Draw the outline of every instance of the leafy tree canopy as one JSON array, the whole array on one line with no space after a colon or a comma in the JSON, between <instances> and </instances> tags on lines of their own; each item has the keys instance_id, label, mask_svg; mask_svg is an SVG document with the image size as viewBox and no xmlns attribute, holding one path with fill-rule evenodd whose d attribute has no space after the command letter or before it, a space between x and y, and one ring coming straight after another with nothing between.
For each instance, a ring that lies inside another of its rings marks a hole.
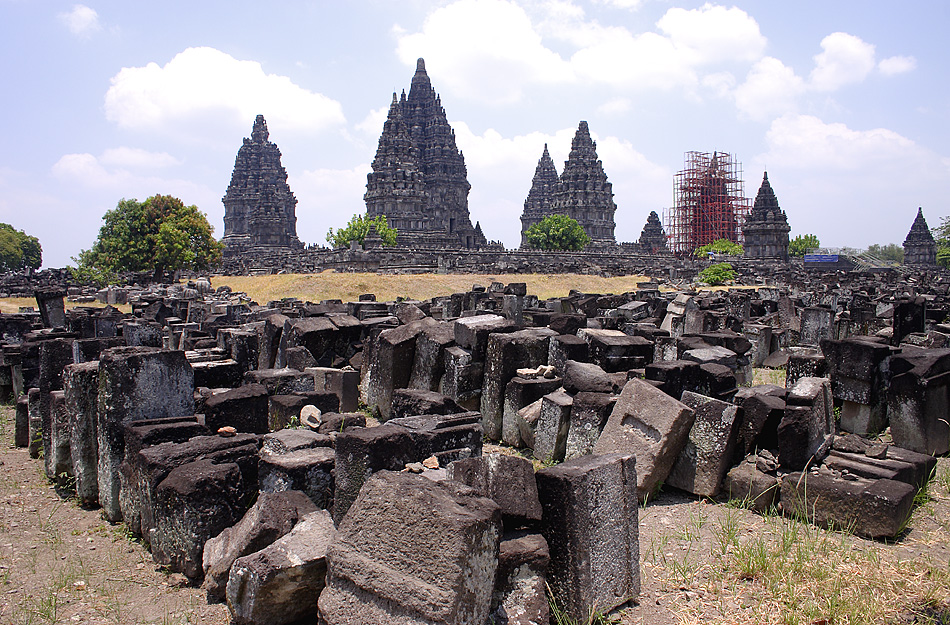
<instances>
[{"instance_id":1,"label":"leafy tree canopy","mask_svg":"<svg viewBox=\"0 0 950 625\"><path fill-rule=\"evenodd\" d=\"M884 245L876 244L869 246L867 251L869 255L882 260L891 261L899 263L903 263L904 255L904 251L903 246L893 243Z\"/></svg>"},{"instance_id":2,"label":"leafy tree canopy","mask_svg":"<svg viewBox=\"0 0 950 625\"><path fill-rule=\"evenodd\" d=\"M694 253L697 256L705 256L710 252L734 256L741 256L743 253L743 247L740 245L727 239L719 239L696 249Z\"/></svg>"},{"instance_id":3,"label":"leafy tree canopy","mask_svg":"<svg viewBox=\"0 0 950 625\"><path fill-rule=\"evenodd\" d=\"M590 238L576 220L566 215L555 214L546 216L539 222L529 227L525 233L528 245L533 248L548 251L558 251L562 250L575 251L581 249L590 242Z\"/></svg>"},{"instance_id":4,"label":"leafy tree canopy","mask_svg":"<svg viewBox=\"0 0 950 625\"><path fill-rule=\"evenodd\" d=\"M789 255L793 257L802 257L811 250L821 247L818 237L813 234L806 234L797 236L789 242Z\"/></svg>"},{"instance_id":5,"label":"leafy tree canopy","mask_svg":"<svg viewBox=\"0 0 950 625\"><path fill-rule=\"evenodd\" d=\"M333 247L344 247L349 245L351 241L356 241L362 245L369 231L370 225L374 226L377 234L382 240L383 246L395 246L398 232L395 228L389 227L386 216L380 215L371 219L361 214L356 214L350 220L345 227L335 231L330 227L326 239Z\"/></svg>"},{"instance_id":6,"label":"leafy tree canopy","mask_svg":"<svg viewBox=\"0 0 950 625\"><path fill-rule=\"evenodd\" d=\"M937 255L937 265L944 267L950 267L950 217L941 217L940 225L930 230L935 239Z\"/></svg>"},{"instance_id":7,"label":"leafy tree canopy","mask_svg":"<svg viewBox=\"0 0 950 625\"><path fill-rule=\"evenodd\" d=\"M734 280L736 276L731 264L727 263L718 263L710 266L700 272L697 277L700 281L712 286L716 286L723 285Z\"/></svg>"},{"instance_id":8,"label":"leafy tree canopy","mask_svg":"<svg viewBox=\"0 0 950 625\"><path fill-rule=\"evenodd\" d=\"M112 278L117 272L132 271L152 271L158 276L169 270L189 269L200 270L208 269L220 262L224 245L213 238L213 228L195 205L187 206L179 199L172 196L155 195L142 202L132 199L122 199L115 209L109 211L103 216L104 223L91 249L82 251L74 260L78 266L75 272L79 279L86 278L98 282Z\"/></svg>"},{"instance_id":9,"label":"leafy tree canopy","mask_svg":"<svg viewBox=\"0 0 950 625\"><path fill-rule=\"evenodd\" d=\"M38 239L14 228L10 224L0 223L0 272L7 272L20 271L26 269L38 269L42 262L42 249Z\"/></svg>"}]
</instances>

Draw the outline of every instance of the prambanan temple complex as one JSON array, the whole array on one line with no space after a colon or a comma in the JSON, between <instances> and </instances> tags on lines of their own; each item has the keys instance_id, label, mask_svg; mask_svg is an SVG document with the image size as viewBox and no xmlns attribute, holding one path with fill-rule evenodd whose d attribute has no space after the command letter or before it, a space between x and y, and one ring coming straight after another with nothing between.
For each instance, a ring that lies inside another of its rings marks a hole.
<instances>
[{"instance_id":1,"label":"prambanan temple complex","mask_svg":"<svg viewBox=\"0 0 950 625\"><path fill-rule=\"evenodd\" d=\"M383 216L398 233L396 247L383 247L381 238L371 231L362 244L335 250L316 245L304 246L296 235L296 199L289 187L278 147L270 141L264 116L259 115L236 157L231 182L224 197L225 273L268 272L309 272L325 270L415 272L570 272L610 274L644 272L649 265L674 265L679 257L687 263L695 249L723 238L743 245L746 261L787 263L790 226L766 174L753 202L745 196L742 167L734 155L724 152L686 152L684 169L675 175L672 207L662 208L663 223L656 211L651 211L637 242L617 242L615 234L617 208L611 186L586 121L579 121L568 158L560 175L545 143L523 206L520 249L506 250L501 243L489 240L477 219L473 224L468 202L470 188L465 161L439 96L431 84L423 59L419 59L408 93L394 94L367 180L364 198L367 218ZM529 248L525 232L553 213L575 219L592 240L581 252L544 252ZM920 210L904 243L907 265L935 266L935 243ZM853 267L853 261L826 254L820 258L822 269Z\"/></svg>"}]
</instances>

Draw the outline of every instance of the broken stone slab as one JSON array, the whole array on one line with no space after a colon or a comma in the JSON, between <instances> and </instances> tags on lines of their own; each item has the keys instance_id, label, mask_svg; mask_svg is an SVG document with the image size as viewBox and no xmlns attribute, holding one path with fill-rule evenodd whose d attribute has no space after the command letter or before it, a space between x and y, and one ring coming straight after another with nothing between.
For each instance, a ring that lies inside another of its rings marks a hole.
<instances>
[{"instance_id":1,"label":"broken stone slab","mask_svg":"<svg viewBox=\"0 0 950 625\"><path fill-rule=\"evenodd\" d=\"M548 328L531 328L508 333L493 333L488 336L485 357L485 365L481 399L481 410L485 434L491 440L497 441L502 439L503 431L503 405L505 388L520 368L534 368L547 363L550 337L557 334ZM514 439L519 436L515 423L509 423L508 439Z\"/></svg>"},{"instance_id":2,"label":"broken stone slab","mask_svg":"<svg viewBox=\"0 0 950 625\"><path fill-rule=\"evenodd\" d=\"M795 472L786 474L781 481L781 503L786 515L796 516L817 525L847 531L870 538L888 538L896 536L903 528L912 511L916 489L907 483L883 479L871 480L860 478L849 480L826 473L811 471L807 473Z\"/></svg>"},{"instance_id":3,"label":"broken stone slab","mask_svg":"<svg viewBox=\"0 0 950 625\"><path fill-rule=\"evenodd\" d=\"M678 456L666 480L669 485L699 496L712 498L718 494L722 481L732 464L738 431L737 406L685 390L680 401L694 411L695 417L685 446Z\"/></svg>"},{"instance_id":4,"label":"broken stone slab","mask_svg":"<svg viewBox=\"0 0 950 625\"><path fill-rule=\"evenodd\" d=\"M194 412L194 373L183 351L166 351L145 347L121 347L103 351L99 363L99 386L97 414L99 502L107 519L114 522L121 519L119 499L119 466L124 457L124 442L122 425L127 422L149 419L190 415Z\"/></svg>"},{"instance_id":5,"label":"broken stone slab","mask_svg":"<svg viewBox=\"0 0 950 625\"><path fill-rule=\"evenodd\" d=\"M579 622L585 622L595 612L604 613L638 597L640 588L639 541L637 479L634 456L630 454L607 454L577 458L537 472L538 490L542 506L542 533L548 543L551 559L549 579L554 598L567 615Z\"/></svg>"},{"instance_id":6,"label":"broken stone slab","mask_svg":"<svg viewBox=\"0 0 950 625\"><path fill-rule=\"evenodd\" d=\"M741 408L736 455L743 458L757 449L777 449L778 445L777 435L778 429L785 412L786 404L783 393L782 397L764 392L750 394L742 399L736 398L736 402ZM752 387L752 391L762 387Z\"/></svg>"},{"instance_id":7,"label":"broken stone slab","mask_svg":"<svg viewBox=\"0 0 950 625\"><path fill-rule=\"evenodd\" d=\"M321 510L305 515L288 533L261 550L235 559L227 582L226 595L233 622L239 625L280 625L297 622L317 614L317 600L324 588L327 568L326 555L334 533L333 523L328 512Z\"/></svg>"},{"instance_id":8,"label":"broken stone slab","mask_svg":"<svg viewBox=\"0 0 950 625\"><path fill-rule=\"evenodd\" d=\"M496 503L465 486L451 481L437 482L409 473L380 472L367 481L339 529L328 550L326 587L319 597L319 619L327 625L395 625L399 623L427 623L433 625L484 625L488 618L493 593L501 534L501 512Z\"/></svg>"},{"instance_id":9,"label":"broken stone slab","mask_svg":"<svg viewBox=\"0 0 950 625\"><path fill-rule=\"evenodd\" d=\"M652 495L668 476L677 457L685 446L695 418L694 410L641 379L633 378L627 382L594 449L594 454L631 453L637 458L637 474L639 498L645 500Z\"/></svg>"},{"instance_id":10,"label":"broken stone slab","mask_svg":"<svg viewBox=\"0 0 950 625\"><path fill-rule=\"evenodd\" d=\"M29 446L29 400L27 395L22 395L17 398L15 412L14 447L24 448Z\"/></svg>"},{"instance_id":11,"label":"broken stone slab","mask_svg":"<svg viewBox=\"0 0 950 625\"><path fill-rule=\"evenodd\" d=\"M221 427L232 426L239 432L265 434L269 431L268 426L268 391L263 385L252 383L212 395L205 403L205 423L212 432L216 432Z\"/></svg>"},{"instance_id":12,"label":"broken stone slab","mask_svg":"<svg viewBox=\"0 0 950 625\"><path fill-rule=\"evenodd\" d=\"M275 364L276 368L290 367L288 350L297 347L303 347L310 353L315 361L320 361L328 350L335 344L338 328L327 317L306 317L295 319L286 319L281 334Z\"/></svg>"},{"instance_id":13,"label":"broken stone slab","mask_svg":"<svg viewBox=\"0 0 950 625\"><path fill-rule=\"evenodd\" d=\"M453 322L443 322L426 328L417 336L415 354L408 386L411 388L434 391L439 391L442 378L445 373L445 350L455 344L455 331Z\"/></svg>"},{"instance_id":14,"label":"broken stone slab","mask_svg":"<svg viewBox=\"0 0 950 625\"><path fill-rule=\"evenodd\" d=\"M290 532L302 517L318 509L303 492L292 490L278 492L262 492L255 503L237 524L228 528L206 542L203 551L204 588L211 599L222 601L226 599L226 588L231 567L235 560L263 549Z\"/></svg>"},{"instance_id":15,"label":"broken stone slab","mask_svg":"<svg viewBox=\"0 0 950 625\"><path fill-rule=\"evenodd\" d=\"M522 531L514 533L506 533L500 544L499 559L490 618L496 623L506 623L510 625L545 625L549 622L550 610L546 589L547 585L547 573L550 563L550 556L547 542L542 535Z\"/></svg>"},{"instance_id":16,"label":"broken stone slab","mask_svg":"<svg viewBox=\"0 0 950 625\"><path fill-rule=\"evenodd\" d=\"M411 416L431 414L457 414L463 411L457 403L449 397L434 391L411 389L399 389L393 391L391 410L390 414L392 419Z\"/></svg>"},{"instance_id":17,"label":"broken stone slab","mask_svg":"<svg viewBox=\"0 0 950 625\"><path fill-rule=\"evenodd\" d=\"M38 459L43 451L43 429L42 416L40 410L40 400L41 392L37 387L29 388L27 393L28 417L28 452L30 457L34 459Z\"/></svg>"},{"instance_id":18,"label":"broken stone slab","mask_svg":"<svg viewBox=\"0 0 950 625\"><path fill-rule=\"evenodd\" d=\"M888 410L891 432L895 445L918 453L930 455L942 455L950 451L950 426L947 416L950 411L950 348L909 351L893 356L890 363L892 377L887 394Z\"/></svg>"},{"instance_id":19,"label":"broken stone slab","mask_svg":"<svg viewBox=\"0 0 950 625\"><path fill-rule=\"evenodd\" d=\"M539 399L518 411L516 417L516 421L518 425L522 443L526 448L534 450L536 444L535 437L535 431L540 415L542 399Z\"/></svg>"},{"instance_id":20,"label":"broken stone slab","mask_svg":"<svg viewBox=\"0 0 950 625\"><path fill-rule=\"evenodd\" d=\"M444 366L445 372L440 390L442 394L451 398L461 406L468 409L478 409L482 391L484 362L474 360L471 352L456 345L446 348L444 352Z\"/></svg>"},{"instance_id":21,"label":"broken stone slab","mask_svg":"<svg viewBox=\"0 0 950 625\"><path fill-rule=\"evenodd\" d=\"M246 384L259 384L265 387L269 395L290 394L298 392L314 392L314 380L313 376L303 371L287 368L279 369L262 369L247 372L244 379Z\"/></svg>"},{"instance_id":22,"label":"broken stone slab","mask_svg":"<svg viewBox=\"0 0 950 625\"><path fill-rule=\"evenodd\" d=\"M620 374L610 374L603 370L598 364L569 360L565 363L563 383L565 390L569 393L574 394L581 392L619 393L626 382L626 375Z\"/></svg>"},{"instance_id":23,"label":"broken stone slab","mask_svg":"<svg viewBox=\"0 0 950 625\"><path fill-rule=\"evenodd\" d=\"M525 524L541 521L541 508L538 495L534 469L530 461L516 456L496 454L489 455L459 460L449 464L446 470L447 478L470 486L482 496L490 498L498 504L501 510L506 529L514 529Z\"/></svg>"}]
</instances>

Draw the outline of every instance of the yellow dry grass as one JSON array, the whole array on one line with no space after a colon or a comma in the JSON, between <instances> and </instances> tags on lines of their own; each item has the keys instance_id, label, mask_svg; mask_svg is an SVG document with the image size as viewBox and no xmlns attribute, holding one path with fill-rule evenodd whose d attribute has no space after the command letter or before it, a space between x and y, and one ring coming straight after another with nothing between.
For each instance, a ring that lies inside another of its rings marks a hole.
<instances>
[{"instance_id":1,"label":"yellow dry grass","mask_svg":"<svg viewBox=\"0 0 950 625\"><path fill-rule=\"evenodd\" d=\"M327 299L356 300L360 294L372 293L381 301L390 301L399 297L422 300L470 290L474 283L487 287L492 282L526 282L528 293L543 298L567 296L572 288L591 293L620 293L636 290L638 282L648 281L646 276L627 276L611 278L574 274L428 274L394 275L370 273L338 273L326 271L318 274L294 274L238 277L220 276L211 279L214 287L227 285L234 291L245 292L255 301L261 304L287 297L295 297L302 300L316 302Z\"/></svg>"},{"instance_id":2,"label":"yellow dry grass","mask_svg":"<svg viewBox=\"0 0 950 625\"><path fill-rule=\"evenodd\" d=\"M0 312L5 314L18 313L21 307L30 307L37 311L37 304L35 299L31 298L4 298L0 300ZM101 308L107 305L98 302L86 303L81 303L69 302L67 299L65 306L67 310L78 307L88 307ZM113 307L123 312L131 313L131 306L127 305L117 305Z\"/></svg>"}]
</instances>

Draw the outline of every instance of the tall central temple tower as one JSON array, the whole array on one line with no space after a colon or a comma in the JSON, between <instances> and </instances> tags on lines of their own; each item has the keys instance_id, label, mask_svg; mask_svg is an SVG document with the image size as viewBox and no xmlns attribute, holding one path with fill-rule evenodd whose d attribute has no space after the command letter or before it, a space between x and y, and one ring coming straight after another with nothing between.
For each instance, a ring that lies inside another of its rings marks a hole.
<instances>
[{"instance_id":1,"label":"tall central temple tower","mask_svg":"<svg viewBox=\"0 0 950 625\"><path fill-rule=\"evenodd\" d=\"M385 215L390 226L398 229L400 245L425 248L442 247L473 248L487 243L479 226L472 227L468 207L469 184L463 155L456 145L454 132L448 123L440 98L432 87L425 69L424 59L419 58L408 96L404 90L399 98L394 94L372 167L372 172L368 174L365 200L368 218Z\"/></svg>"}]
</instances>

